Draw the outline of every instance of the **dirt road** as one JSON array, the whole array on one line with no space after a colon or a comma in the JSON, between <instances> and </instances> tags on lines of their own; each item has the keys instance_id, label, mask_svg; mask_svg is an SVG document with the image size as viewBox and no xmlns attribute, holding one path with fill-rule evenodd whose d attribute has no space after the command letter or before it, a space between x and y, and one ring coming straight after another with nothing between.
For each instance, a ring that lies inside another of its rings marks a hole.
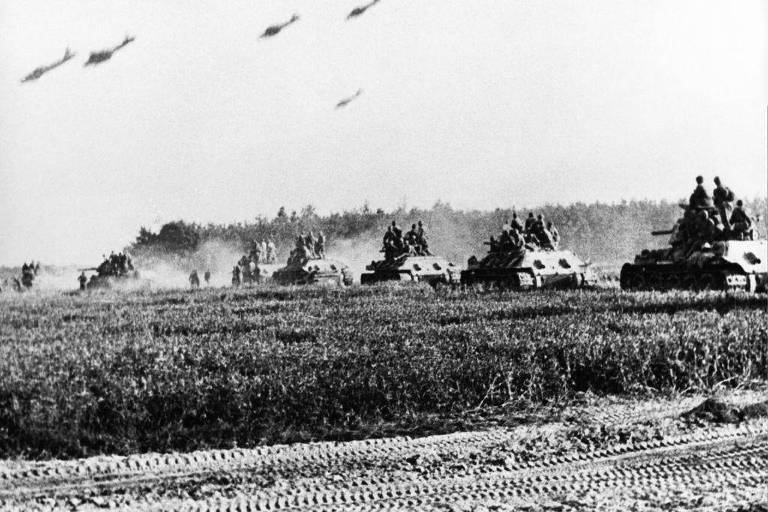
<instances>
[{"instance_id":1,"label":"dirt road","mask_svg":"<svg viewBox=\"0 0 768 512\"><path fill-rule=\"evenodd\" d=\"M110 509L195 510L625 510L629 509L768 510L768 420L761 409L732 423L718 423L713 415L687 416L681 414L702 401L702 396L682 400L639 402L586 398L578 405L515 419L500 417L500 425L486 430L412 439L404 437L342 443L320 443L173 454L147 454L124 457L106 456L80 460L39 462L7 461L0 464L0 506L4 509L35 510L93 510ZM766 393L744 392L727 396L729 402L742 405L766 400Z\"/></svg>"}]
</instances>

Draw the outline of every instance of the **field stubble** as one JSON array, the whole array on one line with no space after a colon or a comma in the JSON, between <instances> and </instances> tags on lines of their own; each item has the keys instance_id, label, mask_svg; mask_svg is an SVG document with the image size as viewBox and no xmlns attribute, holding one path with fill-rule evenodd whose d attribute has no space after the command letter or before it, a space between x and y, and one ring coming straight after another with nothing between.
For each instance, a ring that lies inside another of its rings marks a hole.
<instances>
[{"instance_id":1,"label":"field stubble","mask_svg":"<svg viewBox=\"0 0 768 512\"><path fill-rule=\"evenodd\" d=\"M627 294L616 290L518 293L481 293L381 286L343 290L258 288L234 291L226 289L74 295L34 295L0 301L0 457L76 457L105 453L125 454L150 451L183 451L319 439L349 439L396 433L421 434L467 429L486 420L482 411L493 411L494 418L514 418L515 412L564 402L578 393L670 393L744 385L768 378L768 332L765 296L713 294Z\"/></svg>"}]
</instances>

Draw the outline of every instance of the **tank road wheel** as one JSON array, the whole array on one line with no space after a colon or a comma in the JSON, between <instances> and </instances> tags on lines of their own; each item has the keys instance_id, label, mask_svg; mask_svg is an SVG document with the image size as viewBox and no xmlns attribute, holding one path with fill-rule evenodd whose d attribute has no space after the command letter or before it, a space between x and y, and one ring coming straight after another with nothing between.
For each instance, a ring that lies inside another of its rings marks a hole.
<instances>
[{"instance_id":1,"label":"tank road wheel","mask_svg":"<svg viewBox=\"0 0 768 512\"><path fill-rule=\"evenodd\" d=\"M571 276L571 288L576 289L581 288L583 287L585 282L585 278L584 274L580 273L576 273Z\"/></svg>"},{"instance_id":2,"label":"tank road wheel","mask_svg":"<svg viewBox=\"0 0 768 512\"><path fill-rule=\"evenodd\" d=\"M632 271L622 276L621 285L621 289L634 290L640 290L644 289L646 285L646 281L643 275L639 273Z\"/></svg>"},{"instance_id":3,"label":"tank road wheel","mask_svg":"<svg viewBox=\"0 0 768 512\"><path fill-rule=\"evenodd\" d=\"M716 276L711 273L703 273L698 277L697 284L697 288L703 291L710 290L714 290L718 289Z\"/></svg>"},{"instance_id":4,"label":"tank road wheel","mask_svg":"<svg viewBox=\"0 0 768 512\"><path fill-rule=\"evenodd\" d=\"M631 268L627 263L622 268L620 274L620 289L625 290L629 290L633 289L634 285L633 279L636 274L635 270Z\"/></svg>"},{"instance_id":5,"label":"tank road wheel","mask_svg":"<svg viewBox=\"0 0 768 512\"><path fill-rule=\"evenodd\" d=\"M680 275L674 272L670 272L664 276L664 290L674 290L680 288L682 283Z\"/></svg>"}]
</instances>

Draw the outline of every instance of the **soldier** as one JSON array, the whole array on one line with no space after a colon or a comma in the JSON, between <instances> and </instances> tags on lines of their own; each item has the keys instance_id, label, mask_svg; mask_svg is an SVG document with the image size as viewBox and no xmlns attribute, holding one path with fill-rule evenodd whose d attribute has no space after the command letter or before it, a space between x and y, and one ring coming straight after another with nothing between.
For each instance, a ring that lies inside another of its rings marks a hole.
<instances>
[{"instance_id":1,"label":"soldier","mask_svg":"<svg viewBox=\"0 0 768 512\"><path fill-rule=\"evenodd\" d=\"M263 238L260 243L260 248L262 261L266 262L265 261L267 256L267 244Z\"/></svg>"},{"instance_id":2,"label":"soldier","mask_svg":"<svg viewBox=\"0 0 768 512\"><path fill-rule=\"evenodd\" d=\"M509 232L510 237L512 241L513 247L514 250L518 250L523 247L524 243L521 234L518 230L513 227Z\"/></svg>"},{"instance_id":3,"label":"soldier","mask_svg":"<svg viewBox=\"0 0 768 512\"><path fill-rule=\"evenodd\" d=\"M200 282L197 270L193 270L189 277L189 281L192 289L195 289L199 288Z\"/></svg>"},{"instance_id":4,"label":"soldier","mask_svg":"<svg viewBox=\"0 0 768 512\"><path fill-rule=\"evenodd\" d=\"M207 269L204 274L204 278L206 285L209 285L211 276L211 273L209 269Z\"/></svg>"},{"instance_id":5,"label":"soldier","mask_svg":"<svg viewBox=\"0 0 768 512\"><path fill-rule=\"evenodd\" d=\"M267 263L274 263L276 259L276 247L274 241L270 237L267 244Z\"/></svg>"},{"instance_id":6,"label":"soldier","mask_svg":"<svg viewBox=\"0 0 768 512\"><path fill-rule=\"evenodd\" d=\"M316 243L315 244L315 252L318 258L325 259L325 237L322 231L319 231Z\"/></svg>"},{"instance_id":7,"label":"soldier","mask_svg":"<svg viewBox=\"0 0 768 512\"><path fill-rule=\"evenodd\" d=\"M689 206L692 208L701 209L712 208L712 202L711 198L703 185L703 176L697 176L696 179L697 186L689 198Z\"/></svg>"},{"instance_id":8,"label":"soldier","mask_svg":"<svg viewBox=\"0 0 768 512\"><path fill-rule=\"evenodd\" d=\"M528 216L525 222L524 228L524 232L526 235L531 234L534 228L536 221L532 212L529 212Z\"/></svg>"},{"instance_id":9,"label":"soldier","mask_svg":"<svg viewBox=\"0 0 768 512\"><path fill-rule=\"evenodd\" d=\"M260 263L263 256L261 250L261 245L258 241L254 240L252 245L252 249L250 254L252 258L256 263Z\"/></svg>"},{"instance_id":10,"label":"soldier","mask_svg":"<svg viewBox=\"0 0 768 512\"><path fill-rule=\"evenodd\" d=\"M307 250L309 257L316 258L315 249L316 240L312 231L310 231L306 237L305 242Z\"/></svg>"},{"instance_id":11,"label":"soldier","mask_svg":"<svg viewBox=\"0 0 768 512\"><path fill-rule=\"evenodd\" d=\"M84 271L80 271L82 272L78 278L80 291L84 291L86 290L87 280L88 280Z\"/></svg>"},{"instance_id":12,"label":"soldier","mask_svg":"<svg viewBox=\"0 0 768 512\"><path fill-rule=\"evenodd\" d=\"M516 213L514 211L512 214L512 220L510 224L511 228L519 233L524 231L523 225L520 222Z\"/></svg>"},{"instance_id":13,"label":"soldier","mask_svg":"<svg viewBox=\"0 0 768 512\"><path fill-rule=\"evenodd\" d=\"M412 224L411 229L405 234L405 239L410 245L417 246L419 237L417 228L417 224Z\"/></svg>"},{"instance_id":14,"label":"soldier","mask_svg":"<svg viewBox=\"0 0 768 512\"><path fill-rule=\"evenodd\" d=\"M497 241L494 236L491 235L490 240L490 241L486 243L490 246L490 252L498 252L499 248L499 245Z\"/></svg>"},{"instance_id":15,"label":"soldier","mask_svg":"<svg viewBox=\"0 0 768 512\"><path fill-rule=\"evenodd\" d=\"M512 239L508 230L504 230L501 234L499 241L499 249L502 251L509 251L513 249L514 243Z\"/></svg>"},{"instance_id":16,"label":"soldier","mask_svg":"<svg viewBox=\"0 0 768 512\"><path fill-rule=\"evenodd\" d=\"M232 286L236 288L241 284L241 274L240 267L236 265L236 266L233 267L232 274Z\"/></svg>"},{"instance_id":17,"label":"soldier","mask_svg":"<svg viewBox=\"0 0 768 512\"><path fill-rule=\"evenodd\" d=\"M417 236L417 244L419 245L421 252L425 255L431 255L428 246L427 238L423 224L421 220L418 221Z\"/></svg>"},{"instance_id":18,"label":"soldier","mask_svg":"<svg viewBox=\"0 0 768 512\"><path fill-rule=\"evenodd\" d=\"M742 240L746 239L750 240L753 239L753 234L752 221L748 214L745 211L743 207L743 202L741 199L736 201L736 205L729 220L733 233L737 238Z\"/></svg>"},{"instance_id":19,"label":"soldier","mask_svg":"<svg viewBox=\"0 0 768 512\"><path fill-rule=\"evenodd\" d=\"M296 240L295 252L294 257L296 261L304 261L307 257L307 251L305 243L305 238L303 234L300 234Z\"/></svg>"},{"instance_id":20,"label":"soldier","mask_svg":"<svg viewBox=\"0 0 768 512\"><path fill-rule=\"evenodd\" d=\"M547 229L551 235L552 243L554 249L557 249L559 245L559 233L557 229L550 220L547 224Z\"/></svg>"},{"instance_id":21,"label":"soldier","mask_svg":"<svg viewBox=\"0 0 768 512\"><path fill-rule=\"evenodd\" d=\"M395 237L395 240L399 239L402 235L402 231L397 225L395 220L393 220L391 224L392 231Z\"/></svg>"},{"instance_id":22,"label":"soldier","mask_svg":"<svg viewBox=\"0 0 768 512\"><path fill-rule=\"evenodd\" d=\"M723 186L719 177L715 177L714 180L716 187L713 191L713 200L715 208L718 210L725 230L730 232L729 215L732 209L730 204L735 198L734 193L727 187Z\"/></svg>"},{"instance_id":23,"label":"soldier","mask_svg":"<svg viewBox=\"0 0 768 512\"><path fill-rule=\"evenodd\" d=\"M539 214L535 225L535 235L543 246L547 248L554 249L554 241L551 234L545 226L544 218L542 214Z\"/></svg>"},{"instance_id":24,"label":"soldier","mask_svg":"<svg viewBox=\"0 0 768 512\"><path fill-rule=\"evenodd\" d=\"M392 226L388 226L383 238L383 251L385 254L385 259L389 260L393 259L395 241L395 237Z\"/></svg>"}]
</instances>

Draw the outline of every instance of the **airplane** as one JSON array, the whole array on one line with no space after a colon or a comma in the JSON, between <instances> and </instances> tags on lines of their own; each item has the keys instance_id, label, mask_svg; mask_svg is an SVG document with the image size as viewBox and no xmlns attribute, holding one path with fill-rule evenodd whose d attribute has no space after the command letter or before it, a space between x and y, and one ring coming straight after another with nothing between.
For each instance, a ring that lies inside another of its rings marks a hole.
<instances>
[{"instance_id":1,"label":"airplane","mask_svg":"<svg viewBox=\"0 0 768 512\"><path fill-rule=\"evenodd\" d=\"M348 15L347 18L348 20L354 17L357 17L361 15L365 12L371 7L381 0L372 0L371 2L365 5L354 8Z\"/></svg>"},{"instance_id":2,"label":"airplane","mask_svg":"<svg viewBox=\"0 0 768 512\"><path fill-rule=\"evenodd\" d=\"M126 36L123 42L111 49L95 52L91 52L88 60L83 66L96 65L110 59L114 53L122 48L131 42L135 40L135 37L126 35Z\"/></svg>"},{"instance_id":3,"label":"airplane","mask_svg":"<svg viewBox=\"0 0 768 512\"><path fill-rule=\"evenodd\" d=\"M283 29L289 25L299 20L299 16L296 14L294 14L289 21L281 24L269 26L265 31L260 37L261 38L271 37L276 35Z\"/></svg>"},{"instance_id":4,"label":"airplane","mask_svg":"<svg viewBox=\"0 0 768 512\"><path fill-rule=\"evenodd\" d=\"M338 109L346 106L347 105L356 98L360 96L363 92L362 89L358 89L358 91L353 95L349 97L345 98L338 102L335 108Z\"/></svg>"},{"instance_id":5,"label":"airplane","mask_svg":"<svg viewBox=\"0 0 768 512\"><path fill-rule=\"evenodd\" d=\"M21 83L32 81L39 79L42 75L63 64L74 57L76 55L71 52L69 48L66 48L63 58L51 64L43 66L37 68L21 80Z\"/></svg>"}]
</instances>

